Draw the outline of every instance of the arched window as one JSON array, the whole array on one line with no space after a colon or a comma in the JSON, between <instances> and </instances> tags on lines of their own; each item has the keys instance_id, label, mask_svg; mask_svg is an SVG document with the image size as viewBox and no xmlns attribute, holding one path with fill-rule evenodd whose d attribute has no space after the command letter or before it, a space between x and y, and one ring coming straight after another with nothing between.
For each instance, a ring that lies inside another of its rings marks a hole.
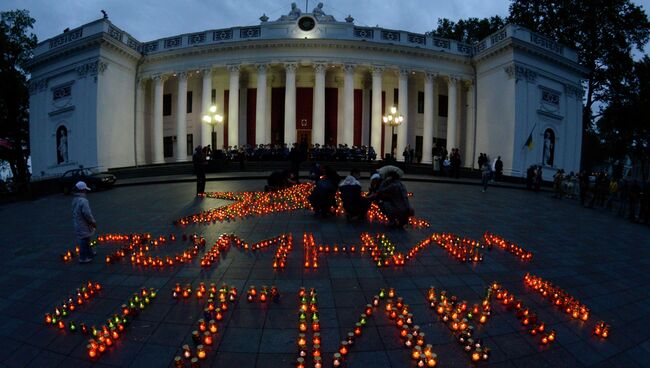
<instances>
[{"instance_id":1,"label":"arched window","mask_svg":"<svg viewBox=\"0 0 650 368\"><path fill-rule=\"evenodd\" d=\"M57 130L56 134L57 160L57 164L68 163L68 131L66 127L62 125Z\"/></svg>"},{"instance_id":2,"label":"arched window","mask_svg":"<svg viewBox=\"0 0 650 368\"><path fill-rule=\"evenodd\" d=\"M552 129L548 128L544 132L542 165L547 166L553 166L554 159L555 139L555 134Z\"/></svg>"}]
</instances>

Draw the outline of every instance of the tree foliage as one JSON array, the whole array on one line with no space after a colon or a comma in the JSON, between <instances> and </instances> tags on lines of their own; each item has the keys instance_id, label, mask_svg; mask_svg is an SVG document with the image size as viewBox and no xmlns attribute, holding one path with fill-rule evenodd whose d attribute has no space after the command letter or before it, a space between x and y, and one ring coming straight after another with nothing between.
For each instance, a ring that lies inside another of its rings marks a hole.
<instances>
[{"instance_id":1,"label":"tree foliage","mask_svg":"<svg viewBox=\"0 0 650 368\"><path fill-rule=\"evenodd\" d=\"M29 93L26 73L24 67L32 56L32 51L37 42L36 36L30 32L35 21L26 9L12 11L0 12L0 87L0 138L4 143L0 150L0 158L9 162L17 189L22 191L26 190L29 179L29 169L27 163L29 155Z\"/></svg>"},{"instance_id":2,"label":"tree foliage","mask_svg":"<svg viewBox=\"0 0 650 368\"><path fill-rule=\"evenodd\" d=\"M650 57L646 56L641 60L636 62L622 83L624 87L612 91L611 102L604 110L602 117L598 122L599 132L606 149L613 157L622 158L629 155L633 162L640 163L644 182L648 174L644 171L650 159Z\"/></svg>"},{"instance_id":3,"label":"tree foliage","mask_svg":"<svg viewBox=\"0 0 650 368\"><path fill-rule=\"evenodd\" d=\"M594 105L605 106L611 102L612 90L623 88L625 76L631 69L633 63L632 52L633 48L643 51L643 46L648 42L650 35L650 24L647 15L641 7L634 4L629 0L512 0L508 21L531 29L577 50L580 64L588 69L586 77L586 95L583 125L585 129L594 129L594 119L600 116L600 112L594 112Z\"/></svg>"},{"instance_id":4,"label":"tree foliage","mask_svg":"<svg viewBox=\"0 0 650 368\"><path fill-rule=\"evenodd\" d=\"M480 19L474 18L462 19L454 22L446 18L438 19L438 26L433 32L434 36L451 39L470 44L478 42L503 27L506 23L504 19L498 16Z\"/></svg>"}]
</instances>

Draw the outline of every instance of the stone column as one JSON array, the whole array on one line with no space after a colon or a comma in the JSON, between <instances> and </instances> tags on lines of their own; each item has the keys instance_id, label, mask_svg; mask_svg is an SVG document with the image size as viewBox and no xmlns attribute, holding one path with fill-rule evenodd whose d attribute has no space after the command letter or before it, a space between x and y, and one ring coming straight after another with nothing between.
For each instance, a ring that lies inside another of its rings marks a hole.
<instances>
[{"instance_id":1,"label":"stone column","mask_svg":"<svg viewBox=\"0 0 650 368\"><path fill-rule=\"evenodd\" d=\"M201 146L206 146L211 144L211 127L206 123L202 121L202 116L209 113L209 109L212 103L211 96L212 98L212 73L211 69L202 69L202 95L201 118L201 137L200 141Z\"/></svg>"},{"instance_id":2,"label":"stone column","mask_svg":"<svg viewBox=\"0 0 650 368\"><path fill-rule=\"evenodd\" d=\"M186 120L187 112L187 80L188 76L186 72L177 73L178 77L177 111L176 116L176 150L175 157L177 162L183 161L187 161L187 118Z\"/></svg>"},{"instance_id":3,"label":"stone column","mask_svg":"<svg viewBox=\"0 0 650 368\"><path fill-rule=\"evenodd\" d=\"M434 124L434 92L437 88L437 84L436 80L437 74L429 72L425 72L424 97L424 106L423 129L422 163L428 164L432 162L432 156Z\"/></svg>"},{"instance_id":4,"label":"stone column","mask_svg":"<svg viewBox=\"0 0 650 368\"><path fill-rule=\"evenodd\" d=\"M266 65L262 64L257 65L257 80L256 103L255 136L256 144L265 144L270 143L270 137L266 137L266 98L267 94L266 92L267 86L266 69Z\"/></svg>"},{"instance_id":5,"label":"stone column","mask_svg":"<svg viewBox=\"0 0 650 368\"><path fill-rule=\"evenodd\" d=\"M285 92L285 106L284 129L284 141L290 148L292 143L296 143L297 138L296 135L296 77L297 63L287 63L285 66L286 73Z\"/></svg>"},{"instance_id":6,"label":"stone column","mask_svg":"<svg viewBox=\"0 0 650 368\"><path fill-rule=\"evenodd\" d=\"M447 151L451 153L452 148L458 148L458 143L456 131L457 131L457 108L458 88L458 84L459 78L452 76L447 77L448 89L448 106L447 129Z\"/></svg>"},{"instance_id":7,"label":"stone column","mask_svg":"<svg viewBox=\"0 0 650 368\"><path fill-rule=\"evenodd\" d=\"M239 116L239 81L240 65L229 65L228 69L230 73L229 92L228 129L228 144L232 146L239 146L239 122L238 124Z\"/></svg>"},{"instance_id":8,"label":"stone column","mask_svg":"<svg viewBox=\"0 0 650 368\"><path fill-rule=\"evenodd\" d=\"M354 74L355 66L351 64L346 64L344 67L344 94L343 98L344 108L344 115L343 142L338 143L348 144L349 147L352 147L354 143Z\"/></svg>"},{"instance_id":9,"label":"stone column","mask_svg":"<svg viewBox=\"0 0 650 368\"><path fill-rule=\"evenodd\" d=\"M381 158L381 137L382 129L381 131L382 121L382 76L384 69L383 67L373 67L372 72L372 100L371 123L371 145L374 149L377 155L377 158Z\"/></svg>"},{"instance_id":10,"label":"stone column","mask_svg":"<svg viewBox=\"0 0 650 368\"><path fill-rule=\"evenodd\" d=\"M314 63L315 80L313 98L312 138L312 143L315 144L317 143L322 145L326 144L325 139L325 86L326 64L322 63Z\"/></svg>"},{"instance_id":11,"label":"stone column","mask_svg":"<svg viewBox=\"0 0 650 368\"><path fill-rule=\"evenodd\" d=\"M153 154L153 163L164 163L163 129L163 95L164 83L167 77L162 75L156 75L154 78L154 91L153 134L152 138Z\"/></svg>"},{"instance_id":12,"label":"stone column","mask_svg":"<svg viewBox=\"0 0 650 368\"><path fill-rule=\"evenodd\" d=\"M136 123L135 131L136 137L135 141L136 147L136 165L140 165L145 164L145 109L146 87L146 79L140 78L137 83L136 96Z\"/></svg>"},{"instance_id":13,"label":"stone column","mask_svg":"<svg viewBox=\"0 0 650 368\"><path fill-rule=\"evenodd\" d=\"M408 79L410 72L409 70L401 69L399 72L399 84L398 109L398 113L404 117L404 121L398 127L397 145L396 158L400 161L404 161L404 157L402 154L408 142L408 126L409 122L408 111Z\"/></svg>"},{"instance_id":14,"label":"stone column","mask_svg":"<svg viewBox=\"0 0 650 368\"><path fill-rule=\"evenodd\" d=\"M475 117L474 110L474 85L473 80L468 80L464 83L467 88L466 96L467 100L466 115L466 121L465 142L465 152L463 152L464 158L465 166L469 166L474 167L476 160L475 154L476 148L476 129L474 117Z\"/></svg>"}]
</instances>

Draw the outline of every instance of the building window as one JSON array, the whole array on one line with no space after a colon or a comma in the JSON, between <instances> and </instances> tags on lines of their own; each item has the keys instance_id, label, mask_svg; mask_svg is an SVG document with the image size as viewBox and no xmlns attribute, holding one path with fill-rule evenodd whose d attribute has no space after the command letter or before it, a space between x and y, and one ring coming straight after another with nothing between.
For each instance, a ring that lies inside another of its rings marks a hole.
<instances>
[{"instance_id":1,"label":"building window","mask_svg":"<svg viewBox=\"0 0 650 368\"><path fill-rule=\"evenodd\" d=\"M187 91L187 101L186 106L187 104L187 109L186 113L192 113L192 104L193 96L192 91Z\"/></svg>"},{"instance_id":2,"label":"building window","mask_svg":"<svg viewBox=\"0 0 650 368\"><path fill-rule=\"evenodd\" d=\"M399 89L394 89L393 102L393 106L395 106L399 108L397 109L401 108L399 106Z\"/></svg>"},{"instance_id":3,"label":"building window","mask_svg":"<svg viewBox=\"0 0 650 368\"><path fill-rule=\"evenodd\" d=\"M164 158L173 157L173 136L166 136L168 137L164 137L163 142L164 154Z\"/></svg>"},{"instance_id":4,"label":"building window","mask_svg":"<svg viewBox=\"0 0 650 368\"><path fill-rule=\"evenodd\" d=\"M424 112L424 92L418 91L417 109L417 113L423 114Z\"/></svg>"},{"instance_id":5,"label":"building window","mask_svg":"<svg viewBox=\"0 0 650 368\"><path fill-rule=\"evenodd\" d=\"M58 88L57 88L53 90L53 100L55 101L59 99L71 96L71 85L70 85L62 87Z\"/></svg>"},{"instance_id":6,"label":"building window","mask_svg":"<svg viewBox=\"0 0 650 368\"><path fill-rule=\"evenodd\" d=\"M211 105L215 105L216 101L216 89L212 89L211 92Z\"/></svg>"},{"instance_id":7,"label":"building window","mask_svg":"<svg viewBox=\"0 0 650 368\"><path fill-rule=\"evenodd\" d=\"M190 156L193 154L193 134L187 134L187 155Z\"/></svg>"},{"instance_id":8,"label":"building window","mask_svg":"<svg viewBox=\"0 0 650 368\"><path fill-rule=\"evenodd\" d=\"M439 109L438 116L441 117L447 117L448 115L448 96L446 95L439 95L438 100L438 105Z\"/></svg>"},{"instance_id":9,"label":"building window","mask_svg":"<svg viewBox=\"0 0 650 368\"><path fill-rule=\"evenodd\" d=\"M172 113L172 95L170 94L164 94L163 97L163 116L170 116Z\"/></svg>"}]
</instances>

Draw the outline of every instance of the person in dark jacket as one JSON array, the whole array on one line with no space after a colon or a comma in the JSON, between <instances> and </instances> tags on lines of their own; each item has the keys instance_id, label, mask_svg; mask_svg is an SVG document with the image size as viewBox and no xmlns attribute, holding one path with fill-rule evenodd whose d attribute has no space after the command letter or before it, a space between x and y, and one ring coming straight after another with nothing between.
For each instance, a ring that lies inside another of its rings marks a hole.
<instances>
[{"instance_id":1,"label":"person in dark jacket","mask_svg":"<svg viewBox=\"0 0 650 368\"><path fill-rule=\"evenodd\" d=\"M340 181L340 177L332 167L324 166L322 170L322 175L317 179L315 187L311 194L309 195L308 199L316 215L320 214L323 217L327 217L336 205L335 197L338 187Z\"/></svg>"},{"instance_id":2,"label":"person in dark jacket","mask_svg":"<svg viewBox=\"0 0 650 368\"><path fill-rule=\"evenodd\" d=\"M495 163L495 181L500 181L502 180L503 170L503 163L500 156L499 155Z\"/></svg>"},{"instance_id":3,"label":"person in dark jacket","mask_svg":"<svg viewBox=\"0 0 650 368\"><path fill-rule=\"evenodd\" d=\"M350 174L339 185L339 189L343 206L346 212L348 220L355 218L362 220L364 219L370 206L370 201L361 195L361 185L358 180L360 177L360 171L357 169L353 169Z\"/></svg>"},{"instance_id":4,"label":"person in dark jacket","mask_svg":"<svg viewBox=\"0 0 650 368\"><path fill-rule=\"evenodd\" d=\"M388 172L385 178L377 192L367 197L370 200L379 200L378 204L381 210L388 218L390 224L400 228L406 225L410 216L413 216L414 212L409 202L407 190L400 180L399 174L395 172Z\"/></svg>"},{"instance_id":5,"label":"person in dark jacket","mask_svg":"<svg viewBox=\"0 0 650 368\"><path fill-rule=\"evenodd\" d=\"M206 162L204 154L204 150L201 149L201 146L197 146L195 149L192 157L194 172L197 178L197 188L196 193L197 195L201 194L205 192L205 185L206 181L205 170Z\"/></svg>"}]
</instances>

